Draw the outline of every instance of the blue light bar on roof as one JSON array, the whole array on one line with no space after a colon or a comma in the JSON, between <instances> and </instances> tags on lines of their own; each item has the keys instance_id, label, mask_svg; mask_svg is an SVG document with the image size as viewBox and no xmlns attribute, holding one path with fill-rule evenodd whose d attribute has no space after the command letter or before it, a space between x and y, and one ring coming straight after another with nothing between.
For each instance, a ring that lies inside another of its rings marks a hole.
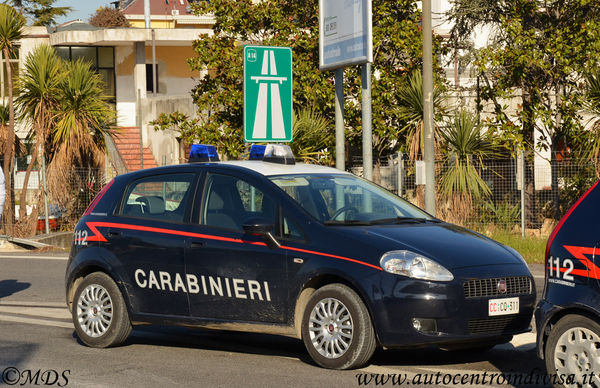
<instances>
[{"instance_id":1,"label":"blue light bar on roof","mask_svg":"<svg viewBox=\"0 0 600 388\"><path fill-rule=\"evenodd\" d=\"M266 146L264 145L252 144L250 151L249 160L263 160L263 159L265 152Z\"/></svg>"},{"instance_id":2,"label":"blue light bar on roof","mask_svg":"<svg viewBox=\"0 0 600 388\"><path fill-rule=\"evenodd\" d=\"M190 151L189 161L190 163L219 161L219 157L217 153L216 149L213 145L193 144Z\"/></svg>"},{"instance_id":3,"label":"blue light bar on roof","mask_svg":"<svg viewBox=\"0 0 600 388\"><path fill-rule=\"evenodd\" d=\"M294 165L295 161L293 153L289 145L279 144L267 144L264 154L263 161L268 162L290 165Z\"/></svg>"}]
</instances>

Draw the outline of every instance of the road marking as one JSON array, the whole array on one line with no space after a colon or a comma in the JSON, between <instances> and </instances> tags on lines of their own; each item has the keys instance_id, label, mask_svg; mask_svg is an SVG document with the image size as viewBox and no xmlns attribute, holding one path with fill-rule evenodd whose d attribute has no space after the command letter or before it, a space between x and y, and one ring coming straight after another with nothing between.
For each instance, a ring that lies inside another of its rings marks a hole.
<instances>
[{"instance_id":1,"label":"road marking","mask_svg":"<svg viewBox=\"0 0 600 388\"><path fill-rule=\"evenodd\" d=\"M39 317L61 319L71 320L71 315L66 307L60 309L56 308L38 307L7 306L0 305L0 313L19 314Z\"/></svg>"},{"instance_id":2,"label":"road marking","mask_svg":"<svg viewBox=\"0 0 600 388\"><path fill-rule=\"evenodd\" d=\"M0 255L0 259L26 259L47 260L60 260L64 261L68 260L68 256L50 256L28 255L29 256L21 255Z\"/></svg>"},{"instance_id":3,"label":"road marking","mask_svg":"<svg viewBox=\"0 0 600 388\"><path fill-rule=\"evenodd\" d=\"M41 302L29 301L14 301L0 300L0 306L26 306L41 307L45 307L66 308L66 302L47 302L39 301Z\"/></svg>"},{"instance_id":4,"label":"road marking","mask_svg":"<svg viewBox=\"0 0 600 388\"><path fill-rule=\"evenodd\" d=\"M53 321L41 319L37 319L0 314L0 321L16 322L21 323L33 324L38 325L58 327L62 328L75 329L72 323L63 322L57 321Z\"/></svg>"}]
</instances>

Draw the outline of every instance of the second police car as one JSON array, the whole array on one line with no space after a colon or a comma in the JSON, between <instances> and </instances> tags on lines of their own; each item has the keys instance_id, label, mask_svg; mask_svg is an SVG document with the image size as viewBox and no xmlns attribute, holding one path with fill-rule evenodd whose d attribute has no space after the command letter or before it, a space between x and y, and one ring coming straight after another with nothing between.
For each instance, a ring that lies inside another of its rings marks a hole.
<instances>
[{"instance_id":1,"label":"second police car","mask_svg":"<svg viewBox=\"0 0 600 388\"><path fill-rule=\"evenodd\" d=\"M115 177L92 202L77 226L66 274L66 296L78 336L87 346L108 347L124 343L135 324L170 324L279 334L302 339L312 359L320 366L337 369L357 368L368 362L377 346L391 348L436 345L445 348L485 348L509 341L514 334L529 331L535 299L533 278L521 256L514 250L464 228L441 221L382 188L349 173L326 167L296 163L288 148L271 145L251 150L251 160L185 164L144 170ZM194 149L205 161L218 158L213 146Z\"/></svg>"},{"instance_id":2,"label":"second police car","mask_svg":"<svg viewBox=\"0 0 600 388\"><path fill-rule=\"evenodd\" d=\"M536 317L538 354L545 362L553 383L556 387L600 387L600 233L597 227L600 216L600 185L597 181L575 204L561 220L549 237L546 250L546 278L543 296L539 302L535 312Z\"/></svg>"}]
</instances>

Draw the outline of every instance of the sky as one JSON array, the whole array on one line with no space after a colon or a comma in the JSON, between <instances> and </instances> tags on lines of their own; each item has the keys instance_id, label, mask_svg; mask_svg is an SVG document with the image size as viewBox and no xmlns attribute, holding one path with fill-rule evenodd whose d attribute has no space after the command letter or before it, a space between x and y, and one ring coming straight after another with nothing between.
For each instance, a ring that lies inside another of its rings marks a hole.
<instances>
[{"instance_id":1,"label":"sky","mask_svg":"<svg viewBox=\"0 0 600 388\"><path fill-rule=\"evenodd\" d=\"M102 6L108 6L110 2L115 0L57 0L53 5L58 7L63 6L70 6L72 9L70 13L63 17L57 18L56 22L59 24L72 20L77 19L88 20L91 15L96 11L96 9Z\"/></svg>"}]
</instances>

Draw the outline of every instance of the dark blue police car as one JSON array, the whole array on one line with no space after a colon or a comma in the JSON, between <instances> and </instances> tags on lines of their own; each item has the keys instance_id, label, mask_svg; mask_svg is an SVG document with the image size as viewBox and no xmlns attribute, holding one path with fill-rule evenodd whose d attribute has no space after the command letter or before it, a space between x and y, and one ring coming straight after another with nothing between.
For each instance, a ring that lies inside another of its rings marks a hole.
<instances>
[{"instance_id":1,"label":"dark blue police car","mask_svg":"<svg viewBox=\"0 0 600 388\"><path fill-rule=\"evenodd\" d=\"M135 324L170 324L279 334L302 339L315 362L323 367L339 369L356 368L368 362L377 346L389 348L435 345L445 348L484 348L509 341L514 334L529 331L535 301L534 284L527 265L516 251L461 227L442 222L387 191L349 173L322 166L295 164L290 150L271 145L251 153L251 160L210 163L217 156L213 148L199 148L208 162L155 168L117 176L97 196L78 223L66 274L66 295L78 336L85 344L95 347L115 346L125 341Z\"/></svg>"},{"instance_id":2,"label":"dark blue police car","mask_svg":"<svg viewBox=\"0 0 600 388\"><path fill-rule=\"evenodd\" d=\"M600 216L600 187L597 181L563 217L550 236L546 247L546 275L544 293L536 309L537 340L539 357L545 360L548 372L556 386L591 387L600 387L600 232L597 227Z\"/></svg>"}]
</instances>

